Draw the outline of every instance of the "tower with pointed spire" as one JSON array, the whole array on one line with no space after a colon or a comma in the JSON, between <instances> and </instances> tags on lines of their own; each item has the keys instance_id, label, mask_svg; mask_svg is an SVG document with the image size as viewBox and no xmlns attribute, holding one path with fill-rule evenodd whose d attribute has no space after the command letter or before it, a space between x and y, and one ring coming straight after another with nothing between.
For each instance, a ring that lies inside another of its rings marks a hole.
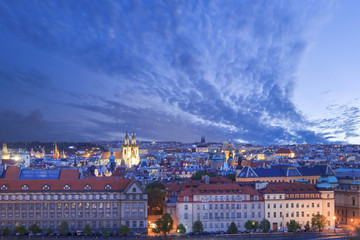
<instances>
[{"instance_id":1,"label":"tower with pointed spire","mask_svg":"<svg viewBox=\"0 0 360 240\"><path fill-rule=\"evenodd\" d=\"M53 158L54 159L59 159L60 155L60 154L57 147L57 143L55 141L54 145Z\"/></svg>"},{"instance_id":2,"label":"tower with pointed spire","mask_svg":"<svg viewBox=\"0 0 360 240\"><path fill-rule=\"evenodd\" d=\"M10 153L8 152L7 145L6 143L3 143L2 152L2 159L6 160L9 159L10 159Z\"/></svg>"},{"instance_id":3,"label":"tower with pointed spire","mask_svg":"<svg viewBox=\"0 0 360 240\"><path fill-rule=\"evenodd\" d=\"M124 140L124 144L122 146L122 154L123 160L124 160L127 167L131 167L134 165L135 165L139 164L140 159L139 154L139 146L136 141L136 135L137 134L133 133L131 139L131 144L130 141L128 132L126 132Z\"/></svg>"}]
</instances>

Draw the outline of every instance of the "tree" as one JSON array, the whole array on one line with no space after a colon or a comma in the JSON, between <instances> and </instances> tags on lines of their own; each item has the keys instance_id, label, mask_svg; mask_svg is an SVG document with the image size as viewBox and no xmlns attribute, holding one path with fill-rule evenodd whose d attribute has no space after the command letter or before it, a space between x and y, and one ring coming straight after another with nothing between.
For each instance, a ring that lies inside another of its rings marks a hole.
<instances>
[{"instance_id":1,"label":"tree","mask_svg":"<svg viewBox=\"0 0 360 240\"><path fill-rule=\"evenodd\" d=\"M25 227L23 226L17 226L16 228L15 226L14 233L20 233L18 234L23 235L27 234L27 231Z\"/></svg>"},{"instance_id":2,"label":"tree","mask_svg":"<svg viewBox=\"0 0 360 240\"><path fill-rule=\"evenodd\" d=\"M252 220L248 220L245 224L245 228L248 230L252 230L257 231L255 230L259 228L259 225L257 221Z\"/></svg>"},{"instance_id":3,"label":"tree","mask_svg":"<svg viewBox=\"0 0 360 240\"><path fill-rule=\"evenodd\" d=\"M238 229L235 223L233 222L232 221L227 231L227 233L234 234L238 232Z\"/></svg>"},{"instance_id":4,"label":"tree","mask_svg":"<svg viewBox=\"0 0 360 240\"><path fill-rule=\"evenodd\" d=\"M260 223L260 230L261 228L263 232L269 232L270 228L270 222L266 219L264 218Z\"/></svg>"},{"instance_id":5,"label":"tree","mask_svg":"<svg viewBox=\"0 0 360 240\"><path fill-rule=\"evenodd\" d=\"M236 180L235 174L229 174L231 175L227 175L227 178L233 181L237 181Z\"/></svg>"},{"instance_id":6,"label":"tree","mask_svg":"<svg viewBox=\"0 0 360 240\"><path fill-rule=\"evenodd\" d=\"M101 227L102 235L105 236L109 236L109 231L107 229L102 226Z\"/></svg>"},{"instance_id":7,"label":"tree","mask_svg":"<svg viewBox=\"0 0 360 240\"><path fill-rule=\"evenodd\" d=\"M148 190L159 189L164 190L165 188L164 184L162 184L162 183L158 181L154 181L154 182L149 183L146 187L147 192Z\"/></svg>"},{"instance_id":8,"label":"tree","mask_svg":"<svg viewBox=\"0 0 360 240\"><path fill-rule=\"evenodd\" d=\"M306 232L309 232L310 230L310 226L309 222L307 222L304 227Z\"/></svg>"},{"instance_id":9,"label":"tree","mask_svg":"<svg viewBox=\"0 0 360 240\"><path fill-rule=\"evenodd\" d=\"M319 232L323 230L326 225L326 217L322 215L318 214L314 216L311 221L312 221L312 228L315 230L319 230Z\"/></svg>"},{"instance_id":10,"label":"tree","mask_svg":"<svg viewBox=\"0 0 360 240\"><path fill-rule=\"evenodd\" d=\"M186 229L184 225L181 223L177 226L177 232L180 234L185 234L186 233Z\"/></svg>"},{"instance_id":11,"label":"tree","mask_svg":"<svg viewBox=\"0 0 360 240\"><path fill-rule=\"evenodd\" d=\"M5 227L2 231L2 235L9 235L10 233L9 229L7 228L9 227Z\"/></svg>"},{"instance_id":12,"label":"tree","mask_svg":"<svg viewBox=\"0 0 360 240\"><path fill-rule=\"evenodd\" d=\"M86 223L83 230L83 234L86 235L91 236L92 234L92 230L89 224L90 223Z\"/></svg>"},{"instance_id":13,"label":"tree","mask_svg":"<svg viewBox=\"0 0 360 240\"><path fill-rule=\"evenodd\" d=\"M119 231L120 235L125 236L130 233L130 230L128 226L126 225L122 225L119 227Z\"/></svg>"},{"instance_id":14,"label":"tree","mask_svg":"<svg viewBox=\"0 0 360 240\"><path fill-rule=\"evenodd\" d=\"M289 232L295 232L299 229L301 229L301 225L296 221L295 220L291 220L289 221L291 222L287 223L287 227Z\"/></svg>"},{"instance_id":15,"label":"tree","mask_svg":"<svg viewBox=\"0 0 360 240\"><path fill-rule=\"evenodd\" d=\"M155 229L153 230L155 234L156 233L163 233L165 237L166 235L166 234L170 232L170 231L173 227L173 220L170 214L168 213L164 213L161 218L157 219L155 223L156 225Z\"/></svg>"},{"instance_id":16,"label":"tree","mask_svg":"<svg viewBox=\"0 0 360 240\"><path fill-rule=\"evenodd\" d=\"M162 213L163 211L163 203L165 194L161 189L157 188L153 189L149 189L148 192L148 214L151 215L158 215Z\"/></svg>"},{"instance_id":17,"label":"tree","mask_svg":"<svg viewBox=\"0 0 360 240\"><path fill-rule=\"evenodd\" d=\"M53 229L52 228L48 228L47 231L46 235L47 233L47 235L51 235L53 231Z\"/></svg>"},{"instance_id":18,"label":"tree","mask_svg":"<svg viewBox=\"0 0 360 240\"><path fill-rule=\"evenodd\" d=\"M202 176L207 175L211 177L217 176L213 173L209 173L205 170L201 170L203 171L199 171L192 175L191 178L193 180L201 180L202 178Z\"/></svg>"},{"instance_id":19,"label":"tree","mask_svg":"<svg viewBox=\"0 0 360 240\"><path fill-rule=\"evenodd\" d=\"M67 235L69 233L69 229L68 224L66 221L62 221L64 222L61 222L60 227L59 225L58 231L60 235Z\"/></svg>"},{"instance_id":20,"label":"tree","mask_svg":"<svg viewBox=\"0 0 360 240\"><path fill-rule=\"evenodd\" d=\"M194 233L198 233L200 234L204 232L202 231L204 231L202 222L199 220L198 220L194 222L192 228L192 232Z\"/></svg>"},{"instance_id":21,"label":"tree","mask_svg":"<svg viewBox=\"0 0 360 240\"><path fill-rule=\"evenodd\" d=\"M29 231L33 233L33 234L42 233L42 229L40 229L37 225L37 223L34 223L30 225L29 230Z\"/></svg>"}]
</instances>

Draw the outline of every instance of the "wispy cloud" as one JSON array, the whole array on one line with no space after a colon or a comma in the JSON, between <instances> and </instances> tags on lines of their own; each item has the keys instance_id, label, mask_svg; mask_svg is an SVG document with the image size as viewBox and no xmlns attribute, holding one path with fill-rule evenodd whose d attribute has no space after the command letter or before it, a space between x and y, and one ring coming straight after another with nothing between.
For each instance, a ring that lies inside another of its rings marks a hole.
<instances>
[{"instance_id":1,"label":"wispy cloud","mask_svg":"<svg viewBox=\"0 0 360 240\"><path fill-rule=\"evenodd\" d=\"M205 134L208 139L222 140L227 132L233 132L234 138L249 142L265 144L285 141L290 142L317 142L327 140L308 129L308 123L291 101L294 88L296 70L307 45L305 34L322 18L327 1L297 1L291 4L285 1L96 1L74 1L18 2L0 2L0 28L23 39L40 49L73 62L98 74L106 75L103 84L111 90L105 94L95 89L81 94L96 96L91 103L78 99L74 102L69 98L62 102L71 109L81 109L87 111L89 120L99 128L107 128L106 124L113 121L115 127L122 130L129 125L146 138L165 139L194 140ZM90 117L92 111L105 116L103 120ZM86 85L88 79L76 79Z\"/></svg>"}]
</instances>

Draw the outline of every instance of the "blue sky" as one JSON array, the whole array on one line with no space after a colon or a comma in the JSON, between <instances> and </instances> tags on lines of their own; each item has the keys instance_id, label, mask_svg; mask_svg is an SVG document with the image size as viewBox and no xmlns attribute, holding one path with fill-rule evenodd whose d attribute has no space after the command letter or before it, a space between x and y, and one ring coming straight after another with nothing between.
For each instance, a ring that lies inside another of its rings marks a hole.
<instances>
[{"instance_id":1,"label":"blue sky","mask_svg":"<svg viewBox=\"0 0 360 240\"><path fill-rule=\"evenodd\" d=\"M139 138L153 140L178 140L188 142L199 140L201 135L205 135L208 141L222 141L229 138L231 131L233 141L261 144L346 142L360 143L359 83L358 79L360 58L359 49L360 31L357 26L360 16L355 15L360 3L355 1L277 1L22 1L0 1L0 141L85 141L121 139L126 129L137 132Z\"/></svg>"}]
</instances>

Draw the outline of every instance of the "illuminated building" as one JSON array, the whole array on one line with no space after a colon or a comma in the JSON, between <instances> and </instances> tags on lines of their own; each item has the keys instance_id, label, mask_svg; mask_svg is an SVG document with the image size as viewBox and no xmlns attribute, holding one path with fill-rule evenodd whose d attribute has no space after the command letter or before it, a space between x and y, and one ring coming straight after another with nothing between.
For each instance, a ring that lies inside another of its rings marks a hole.
<instances>
[{"instance_id":1,"label":"illuminated building","mask_svg":"<svg viewBox=\"0 0 360 240\"><path fill-rule=\"evenodd\" d=\"M140 160L139 151L139 146L136 142L136 138L135 133L132 134L131 143L130 141L128 133L126 132L124 143L122 146L122 156L126 166L128 167L132 167L134 165L138 165Z\"/></svg>"},{"instance_id":2,"label":"illuminated building","mask_svg":"<svg viewBox=\"0 0 360 240\"><path fill-rule=\"evenodd\" d=\"M77 169L66 169L62 170L56 169L50 170L20 169L19 167L9 166L6 170L4 177L0 178L0 228L8 227L12 232L16 226L24 226L28 229L31 224L36 223L44 232L49 228L56 230L62 221L68 222L69 228L72 232L83 229L87 222L93 230L98 231L103 227L112 232L117 231L121 225L127 225L133 233L147 233L147 195L145 191L135 179L121 179L114 177L108 177L100 178L82 176Z\"/></svg>"},{"instance_id":3,"label":"illuminated building","mask_svg":"<svg viewBox=\"0 0 360 240\"><path fill-rule=\"evenodd\" d=\"M54 159L59 159L60 155L57 147L57 143L55 141L54 145L53 158Z\"/></svg>"},{"instance_id":4,"label":"illuminated building","mask_svg":"<svg viewBox=\"0 0 360 240\"><path fill-rule=\"evenodd\" d=\"M276 157L280 157L295 158L295 153L290 149L280 149L273 155Z\"/></svg>"},{"instance_id":5,"label":"illuminated building","mask_svg":"<svg viewBox=\"0 0 360 240\"><path fill-rule=\"evenodd\" d=\"M2 152L2 159L6 160L10 159L10 153L8 152L7 145L6 143L3 143Z\"/></svg>"}]
</instances>

